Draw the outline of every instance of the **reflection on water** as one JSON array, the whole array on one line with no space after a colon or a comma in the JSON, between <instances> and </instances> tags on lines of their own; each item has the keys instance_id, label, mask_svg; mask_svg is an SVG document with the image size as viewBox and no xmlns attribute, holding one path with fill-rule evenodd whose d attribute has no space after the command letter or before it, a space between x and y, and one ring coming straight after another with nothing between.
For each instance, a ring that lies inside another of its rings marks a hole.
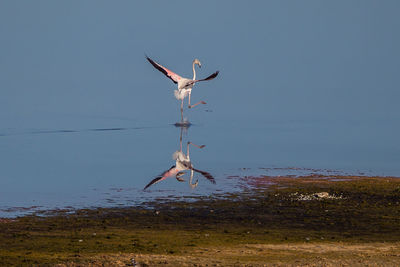
<instances>
[{"instance_id":1,"label":"reflection on water","mask_svg":"<svg viewBox=\"0 0 400 267\"><path fill-rule=\"evenodd\" d=\"M44 210L145 205L150 202L177 199L194 199L198 197L240 193L254 186L268 185L274 177L286 176L323 175L333 176L346 174L369 175L399 175L400 146L395 131L390 131L392 123L381 123L378 131L368 123L364 124L320 122L275 122L236 121L232 123L209 122L193 125L173 125L162 122L126 122L104 119L95 122L91 119L87 122L61 124L59 128L24 128L0 127L0 217L11 217ZM339 140L345 130L346 135Z\"/></svg>"},{"instance_id":2,"label":"reflection on water","mask_svg":"<svg viewBox=\"0 0 400 267\"><path fill-rule=\"evenodd\" d=\"M206 145L197 145L189 141L186 142L186 155L183 151L183 133L185 133L187 137L190 124L186 125L175 125L180 128L179 146L179 150L175 151L172 155L173 160L175 160L175 164L170 168L152 180L145 186L144 190L155 184L160 182L170 177L175 177L177 181L181 182L185 182L184 178L188 171L189 181L188 179L189 186L193 189L198 186L198 178L194 183L193 179L195 173L197 173L208 179L211 183L216 184L215 179L210 173L195 168L190 158L190 147L191 145L199 149L203 149Z\"/></svg>"}]
</instances>

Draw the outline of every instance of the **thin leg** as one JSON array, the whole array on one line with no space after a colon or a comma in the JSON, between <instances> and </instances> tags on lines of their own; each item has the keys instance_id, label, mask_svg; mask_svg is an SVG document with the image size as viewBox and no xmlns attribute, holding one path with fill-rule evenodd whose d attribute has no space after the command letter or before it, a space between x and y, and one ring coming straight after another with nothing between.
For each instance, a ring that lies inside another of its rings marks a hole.
<instances>
[{"instance_id":1,"label":"thin leg","mask_svg":"<svg viewBox=\"0 0 400 267\"><path fill-rule=\"evenodd\" d=\"M198 180L197 179L195 183L192 183L194 173L193 169L191 169L190 180L189 179L189 184L192 189L196 188L198 184Z\"/></svg>"},{"instance_id":2,"label":"thin leg","mask_svg":"<svg viewBox=\"0 0 400 267\"><path fill-rule=\"evenodd\" d=\"M191 91L189 94L189 99L188 108L191 108L196 106L200 104L206 104L206 102L202 101L199 102L193 105L189 104L191 103Z\"/></svg>"},{"instance_id":3,"label":"thin leg","mask_svg":"<svg viewBox=\"0 0 400 267\"><path fill-rule=\"evenodd\" d=\"M180 137L180 152L182 152L182 137L183 129L181 126Z\"/></svg>"},{"instance_id":4,"label":"thin leg","mask_svg":"<svg viewBox=\"0 0 400 267\"><path fill-rule=\"evenodd\" d=\"M182 99L181 106L181 121L183 124L183 109L184 99Z\"/></svg>"},{"instance_id":5,"label":"thin leg","mask_svg":"<svg viewBox=\"0 0 400 267\"><path fill-rule=\"evenodd\" d=\"M204 145L199 146L191 142L187 142L187 157L190 158L189 150L190 152L189 146L192 145L200 149L204 148L206 146Z\"/></svg>"},{"instance_id":6,"label":"thin leg","mask_svg":"<svg viewBox=\"0 0 400 267\"><path fill-rule=\"evenodd\" d=\"M203 101L199 101L199 102L193 105L189 105L188 108L192 108L200 104L205 104L207 103Z\"/></svg>"},{"instance_id":7,"label":"thin leg","mask_svg":"<svg viewBox=\"0 0 400 267\"><path fill-rule=\"evenodd\" d=\"M191 142L188 142L188 146L190 144L196 147L201 149L205 147L205 145L200 145L200 146L195 144Z\"/></svg>"}]
</instances>

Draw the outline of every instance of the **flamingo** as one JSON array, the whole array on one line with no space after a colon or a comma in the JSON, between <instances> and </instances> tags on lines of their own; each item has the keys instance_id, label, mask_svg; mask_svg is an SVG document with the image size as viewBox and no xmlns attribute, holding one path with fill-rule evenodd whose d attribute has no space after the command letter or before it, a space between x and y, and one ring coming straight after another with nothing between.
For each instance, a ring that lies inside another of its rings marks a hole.
<instances>
[{"instance_id":1,"label":"flamingo","mask_svg":"<svg viewBox=\"0 0 400 267\"><path fill-rule=\"evenodd\" d=\"M170 177L175 177L178 181L182 182L186 181L182 177L185 173L185 171L190 171L189 185L193 190L198 184L198 180L193 183L194 172L199 173L212 183L214 184L216 183L214 177L210 173L194 168L190 158L189 150L189 146L192 145L196 147L201 149L205 147L204 145L199 146L191 142L187 142L187 151L186 156L182 149L182 137L183 127L181 127L180 140L180 150L174 152L172 156L175 161L175 165L174 165L164 172L153 179L145 186L143 190L145 190L152 185L162 181Z\"/></svg>"},{"instance_id":2,"label":"flamingo","mask_svg":"<svg viewBox=\"0 0 400 267\"><path fill-rule=\"evenodd\" d=\"M192 66L193 72L193 79L184 78L175 73L146 56L146 59L158 70L171 79L174 83L178 85L177 90L174 90L174 94L177 99L181 101L181 121L183 124L183 116L184 98L188 97L188 108L192 108L200 104L206 104L206 102L202 101L192 105L190 104L191 96L191 92L193 87L197 82L211 80L218 76L219 71L217 71L206 78L202 79L196 80L196 76L195 65L198 65L201 69L201 63L197 58L193 60Z\"/></svg>"}]
</instances>

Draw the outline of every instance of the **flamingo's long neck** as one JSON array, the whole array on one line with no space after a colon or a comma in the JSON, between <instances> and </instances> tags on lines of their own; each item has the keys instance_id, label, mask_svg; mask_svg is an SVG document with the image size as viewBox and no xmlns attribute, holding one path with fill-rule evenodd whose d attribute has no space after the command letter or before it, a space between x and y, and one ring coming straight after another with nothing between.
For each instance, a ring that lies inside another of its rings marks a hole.
<instances>
[{"instance_id":1,"label":"flamingo's long neck","mask_svg":"<svg viewBox=\"0 0 400 267\"><path fill-rule=\"evenodd\" d=\"M193 69L193 80L197 79L196 78L195 66L195 62L194 61L192 65Z\"/></svg>"}]
</instances>

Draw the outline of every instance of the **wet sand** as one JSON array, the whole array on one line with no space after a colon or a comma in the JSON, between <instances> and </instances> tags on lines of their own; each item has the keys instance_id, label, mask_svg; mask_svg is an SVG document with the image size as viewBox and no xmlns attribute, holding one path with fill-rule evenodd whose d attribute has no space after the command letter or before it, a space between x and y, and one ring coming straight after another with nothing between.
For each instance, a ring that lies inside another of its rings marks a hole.
<instances>
[{"instance_id":1,"label":"wet sand","mask_svg":"<svg viewBox=\"0 0 400 267\"><path fill-rule=\"evenodd\" d=\"M27 216L14 219L0 219L0 262L8 266L17 265L84 266L196 266L363 266L395 266L400 264L400 179L389 177L339 176L311 175L302 177L242 177L249 187L239 194L215 195L208 197L199 197L193 202L178 201L147 203L147 208L140 207L78 210L74 213L55 211L45 216Z\"/></svg>"}]
</instances>

